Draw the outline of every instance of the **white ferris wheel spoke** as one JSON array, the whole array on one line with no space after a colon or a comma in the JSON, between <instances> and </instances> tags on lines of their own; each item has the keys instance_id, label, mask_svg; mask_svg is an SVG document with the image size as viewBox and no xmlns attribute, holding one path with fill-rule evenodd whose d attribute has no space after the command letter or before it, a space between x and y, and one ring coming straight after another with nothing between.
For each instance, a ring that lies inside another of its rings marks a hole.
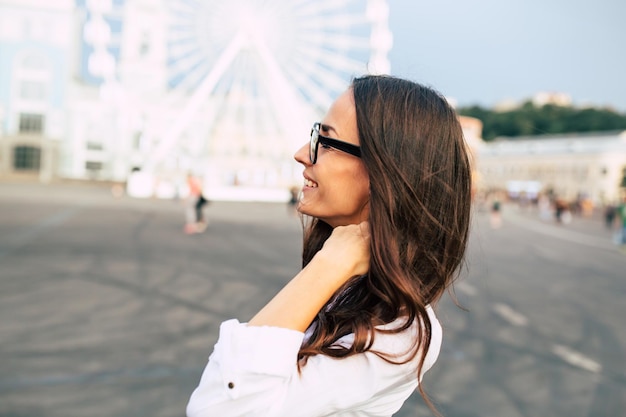
<instances>
[{"instance_id":1,"label":"white ferris wheel spoke","mask_svg":"<svg viewBox=\"0 0 626 417\"><path fill-rule=\"evenodd\" d=\"M304 43L309 43L313 46L322 46L329 49L362 50L369 50L370 46L370 40L368 39L360 38L356 36L346 35L333 37L332 35L322 34L311 34L303 38Z\"/></svg>"},{"instance_id":2,"label":"white ferris wheel spoke","mask_svg":"<svg viewBox=\"0 0 626 417\"><path fill-rule=\"evenodd\" d=\"M314 18L308 18L303 21L302 26L304 28L310 29L314 31L322 29L329 29L342 28L365 25L369 23L369 21L367 17L363 15L351 15L345 14L343 15L337 15L328 17L326 16L318 16Z\"/></svg>"},{"instance_id":3,"label":"white ferris wheel spoke","mask_svg":"<svg viewBox=\"0 0 626 417\"><path fill-rule=\"evenodd\" d=\"M189 55L195 52L199 52L199 49L197 45L193 43L188 41L189 42L179 42L170 46L170 60L175 61L181 58Z\"/></svg>"},{"instance_id":4,"label":"white ferris wheel spoke","mask_svg":"<svg viewBox=\"0 0 626 417\"><path fill-rule=\"evenodd\" d=\"M164 158L176 153L171 151L175 145L190 150L193 149L185 144L189 137L198 142L198 129L186 131L192 126L202 128L205 154L197 156L215 167L232 173L220 174L225 178L232 174L234 168L249 172L279 170L292 176L292 153L306 141L311 122L317 121L335 98L348 87L352 78L368 72L368 64L386 59L386 51L372 45L376 24L384 24L387 17L378 12L387 0L164 0L168 4L168 82L171 101L167 105L181 109L179 116L162 135L148 165L154 167ZM238 47L233 47L233 39L240 36Z\"/></svg>"},{"instance_id":5,"label":"white ferris wheel spoke","mask_svg":"<svg viewBox=\"0 0 626 417\"><path fill-rule=\"evenodd\" d=\"M337 10L345 10L346 6L354 2L351 0L309 0L309 1L298 2L304 6L296 8L298 14L304 16L316 15L323 14L326 12L331 12Z\"/></svg>"},{"instance_id":6,"label":"white ferris wheel spoke","mask_svg":"<svg viewBox=\"0 0 626 417\"><path fill-rule=\"evenodd\" d=\"M295 67L293 71L289 73L294 82L300 89L306 93L317 110L321 113L332 103L333 97L321 85L307 77L303 71L299 71ZM336 90L337 95L340 90ZM347 82L345 86L347 88Z\"/></svg>"},{"instance_id":7,"label":"white ferris wheel spoke","mask_svg":"<svg viewBox=\"0 0 626 417\"><path fill-rule=\"evenodd\" d=\"M295 135L302 128L308 124L308 120L302 119L302 113L303 105L297 93L291 88L291 84L285 76L279 65L277 64L270 51L262 40L258 39L252 39L266 68L269 72L270 78L278 93L275 97L280 97L280 101L279 106L282 112L287 113L287 117L281 117L280 120L286 133Z\"/></svg>"},{"instance_id":8,"label":"white ferris wheel spoke","mask_svg":"<svg viewBox=\"0 0 626 417\"><path fill-rule=\"evenodd\" d=\"M315 62L332 62L333 69L350 76L364 74L367 70L365 62L351 58L345 54L337 51L331 51L320 48L299 48L295 57L294 62L300 65L305 65L302 63Z\"/></svg>"},{"instance_id":9,"label":"white ferris wheel spoke","mask_svg":"<svg viewBox=\"0 0 626 417\"><path fill-rule=\"evenodd\" d=\"M153 169L154 165L161 161L162 159L185 128L202 103L211 92L242 46L243 36L237 35L232 41L217 61L215 67L208 75L191 99L186 107L172 126L165 134L163 139L147 164L149 170Z\"/></svg>"}]
</instances>

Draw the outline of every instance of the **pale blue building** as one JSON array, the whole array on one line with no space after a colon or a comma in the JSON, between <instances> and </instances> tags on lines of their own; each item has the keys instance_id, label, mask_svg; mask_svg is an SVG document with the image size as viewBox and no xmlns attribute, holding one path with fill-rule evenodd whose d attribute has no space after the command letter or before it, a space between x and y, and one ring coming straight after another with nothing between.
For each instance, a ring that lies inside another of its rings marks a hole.
<instances>
[{"instance_id":1,"label":"pale blue building","mask_svg":"<svg viewBox=\"0 0 626 417\"><path fill-rule=\"evenodd\" d=\"M65 110L68 98L68 83L72 75L71 67L73 59L72 41L73 35L73 1L3 0L0 4L0 173L19 175L39 175L42 180L49 180L60 164L59 151L66 128Z\"/></svg>"},{"instance_id":2,"label":"pale blue building","mask_svg":"<svg viewBox=\"0 0 626 417\"><path fill-rule=\"evenodd\" d=\"M357 74L388 71L387 53L393 42L387 24L388 8L385 0L358 0L347 2L222 1L152 0L0 0L0 177L29 176L44 181L60 178L126 182L139 170L151 178L146 195L168 196L190 170L204 178L216 198L246 187L285 190L301 179L301 171L292 154L306 139L311 126Z\"/></svg>"},{"instance_id":3,"label":"pale blue building","mask_svg":"<svg viewBox=\"0 0 626 417\"><path fill-rule=\"evenodd\" d=\"M101 161L86 161L76 149L88 145L74 143L78 140L74 133L75 109L80 106L80 97L92 102L99 102L98 89L105 79L90 71L90 58L94 53L95 46L86 40L85 27L91 16L85 0L1 0L0 5L0 176L28 176L47 181L55 177L92 177L104 167ZM122 27L122 11L123 0L114 0L109 13L101 15L108 26L108 53L116 62L120 52L119 40ZM101 144L88 144L95 151L101 150Z\"/></svg>"}]
</instances>

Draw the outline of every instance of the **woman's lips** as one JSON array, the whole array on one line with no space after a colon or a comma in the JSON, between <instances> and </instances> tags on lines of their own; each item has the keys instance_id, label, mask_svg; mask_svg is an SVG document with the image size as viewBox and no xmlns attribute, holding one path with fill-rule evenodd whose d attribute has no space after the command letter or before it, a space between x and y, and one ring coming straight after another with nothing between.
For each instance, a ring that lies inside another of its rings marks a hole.
<instances>
[{"instance_id":1,"label":"woman's lips","mask_svg":"<svg viewBox=\"0 0 626 417\"><path fill-rule=\"evenodd\" d=\"M307 178L305 178L304 181L304 186L310 188L317 188L318 184L315 182Z\"/></svg>"}]
</instances>

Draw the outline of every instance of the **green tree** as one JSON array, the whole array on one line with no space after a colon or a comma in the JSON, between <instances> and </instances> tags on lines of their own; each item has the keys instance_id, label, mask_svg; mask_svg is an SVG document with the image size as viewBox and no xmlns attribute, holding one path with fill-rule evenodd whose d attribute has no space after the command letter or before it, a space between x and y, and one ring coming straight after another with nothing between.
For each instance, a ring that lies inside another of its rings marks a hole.
<instances>
[{"instance_id":1,"label":"green tree","mask_svg":"<svg viewBox=\"0 0 626 417\"><path fill-rule=\"evenodd\" d=\"M483 122L483 137L487 142L501 136L514 138L520 136L585 132L599 131L626 130L626 114L621 114L610 109L602 108L579 108L549 104L542 106L537 106L528 100L517 108L512 110L500 112L475 105L458 109L459 114L476 118Z\"/></svg>"}]
</instances>

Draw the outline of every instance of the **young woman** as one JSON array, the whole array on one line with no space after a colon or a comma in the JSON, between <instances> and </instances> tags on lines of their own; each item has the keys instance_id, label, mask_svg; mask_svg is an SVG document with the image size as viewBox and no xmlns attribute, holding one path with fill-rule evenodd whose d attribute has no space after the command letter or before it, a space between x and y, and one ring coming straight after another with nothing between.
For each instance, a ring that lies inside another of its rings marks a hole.
<instances>
[{"instance_id":1,"label":"young woman","mask_svg":"<svg viewBox=\"0 0 626 417\"><path fill-rule=\"evenodd\" d=\"M417 387L427 401L419 380L438 358L443 333L432 307L453 281L464 255L470 218L470 170L466 147L456 113L438 93L419 84L388 76L367 76L355 79L349 89L335 101L321 123L314 124L310 140L294 157L303 167L304 184L297 210L310 218L304 233L303 268L248 324L230 320L221 324L219 339L187 408L188 417L283 416L287 417L350 416L392 416Z\"/></svg>"}]
</instances>

